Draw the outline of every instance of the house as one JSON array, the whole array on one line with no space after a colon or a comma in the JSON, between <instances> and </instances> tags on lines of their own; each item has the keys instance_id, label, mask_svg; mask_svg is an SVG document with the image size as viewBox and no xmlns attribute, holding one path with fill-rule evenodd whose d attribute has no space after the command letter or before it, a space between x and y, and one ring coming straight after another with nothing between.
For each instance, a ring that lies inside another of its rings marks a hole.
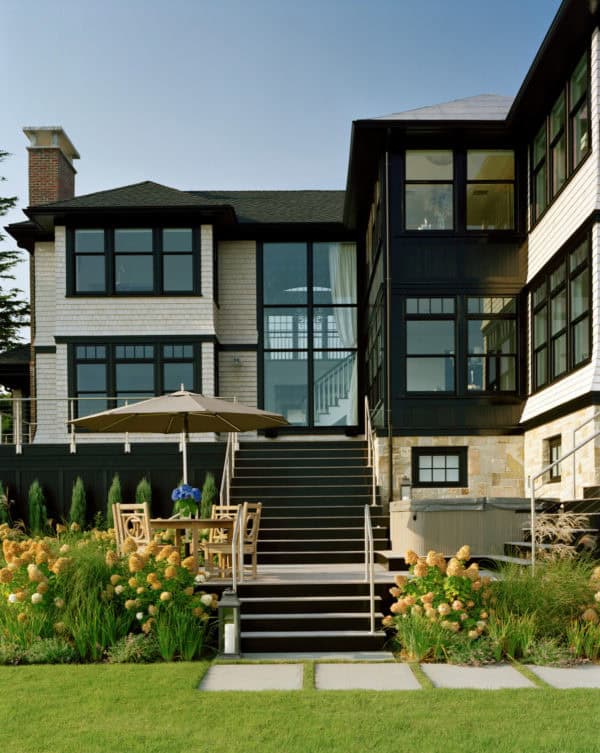
<instances>
[{"instance_id":1,"label":"house","mask_svg":"<svg viewBox=\"0 0 600 753\"><path fill-rule=\"evenodd\" d=\"M17 471L30 479L40 463L55 470L95 453L103 463L122 456L127 446L113 436L68 434L67 418L184 386L285 414L292 427L270 441L340 439L362 435L364 395L377 433L378 481L384 500L398 499L408 483L414 498L525 498L528 479L597 430L600 398L599 302L600 216L600 39L598 5L584 0L564 0L515 99L489 94L353 122L346 191L185 191L150 181L76 197L74 189L76 150L62 128L28 128L30 197L26 221L9 225L8 232L31 254L33 318L31 356L14 363L0 355L0 382L31 395L15 411L19 456L12 445L0 447L0 478ZM594 442L542 478L545 494L570 500L599 484ZM213 436L198 436L194 445L197 460L210 456L216 467L221 445ZM148 437L131 437L132 461L143 456Z\"/></svg>"}]
</instances>

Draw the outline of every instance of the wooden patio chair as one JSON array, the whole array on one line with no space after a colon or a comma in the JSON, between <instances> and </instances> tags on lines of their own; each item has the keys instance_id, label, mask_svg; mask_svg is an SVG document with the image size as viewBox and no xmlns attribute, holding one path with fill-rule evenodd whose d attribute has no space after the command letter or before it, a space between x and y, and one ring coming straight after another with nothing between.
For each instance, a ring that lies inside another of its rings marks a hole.
<instances>
[{"instance_id":1,"label":"wooden patio chair","mask_svg":"<svg viewBox=\"0 0 600 753\"><path fill-rule=\"evenodd\" d=\"M218 556L218 568L220 576L223 577L231 570L231 563L232 543L230 538L232 531L228 528L210 528L208 541L201 544L202 549L207 563L211 563L214 556ZM234 520L241 514L243 523L245 515L245 507L246 503L243 505L213 505L211 512L211 519L215 520L224 519Z\"/></svg>"},{"instance_id":2,"label":"wooden patio chair","mask_svg":"<svg viewBox=\"0 0 600 753\"><path fill-rule=\"evenodd\" d=\"M146 546L151 542L150 520L149 507L147 503L139 504L116 503L112 505L115 533L118 553L121 555L125 554L124 549L125 541L129 538L133 539L140 549Z\"/></svg>"}]
</instances>

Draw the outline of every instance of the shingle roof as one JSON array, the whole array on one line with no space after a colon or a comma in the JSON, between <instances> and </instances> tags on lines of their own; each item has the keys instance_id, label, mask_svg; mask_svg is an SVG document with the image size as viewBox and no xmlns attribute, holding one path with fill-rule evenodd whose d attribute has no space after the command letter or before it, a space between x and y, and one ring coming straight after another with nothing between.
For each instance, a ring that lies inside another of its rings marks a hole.
<instances>
[{"instance_id":1,"label":"shingle roof","mask_svg":"<svg viewBox=\"0 0 600 753\"><path fill-rule=\"evenodd\" d=\"M181 191L150 181L140 183L98 192L39 206L46 213L50 210L62 211L72 209L115 209L187 207L191 209L212 208L232 206L240 223L335 223L342 222L344 191L311 190L219 191Z\"/></svg>"},{"instance_id":2,"label":"shingle roof","mask_svg":"<svg viewBox=\"0 0 600 753\"><path fill-rule=\"evenodd\" d=\"M261 191L191 191L190 193L198 197L204 206L219 205L232 205L240 223L338 223L342 221L345 192L341 190L265 190Z\"/></svg>"},{"instance_id":3,"label":"shingle roof","mask_svg":"<svg viewBox=\"0 0 600 753\"><path fill-rule=\"evenodd\" d=\"M372 118L376 120L450 120L454 121L483 120L505 120L514 98L505 96L489 94L483 94L470 97L383 116Z\"/></svg>"}]
</instances>

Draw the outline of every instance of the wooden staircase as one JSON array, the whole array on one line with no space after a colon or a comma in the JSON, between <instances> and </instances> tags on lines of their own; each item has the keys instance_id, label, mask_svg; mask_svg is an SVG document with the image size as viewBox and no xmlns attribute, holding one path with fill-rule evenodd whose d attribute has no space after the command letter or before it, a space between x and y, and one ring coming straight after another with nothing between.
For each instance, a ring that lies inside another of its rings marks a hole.
<instances>
[{"instance_id":1,"label":"wooden staircase","mask_svg":"<svg viewBox=\"0 0 600 753\"><path fill-rule=\"evenodd\" d=\"M240 445L231 492L232 503L261 501L263 505L258 547L258 566L277 566L294 572L293 580L282 578L280 582L245 581L237 586L242 606L242 651L247 652L376 650L382 648L385 638L383 632L369 633L370 609L368 584L363 582L361 565L364 561L364 506L371 503L372 468L367 467L367 444L359 440L311 441L245 442ZM372 509L372 523L375 549L389 549L389 521L379 506ZM331 571L340 565L355 565L356 578L340 580ZM376 598L376 626L379 631L382 601L390 584L383 584Z\"/></svg>"}]
</instances>

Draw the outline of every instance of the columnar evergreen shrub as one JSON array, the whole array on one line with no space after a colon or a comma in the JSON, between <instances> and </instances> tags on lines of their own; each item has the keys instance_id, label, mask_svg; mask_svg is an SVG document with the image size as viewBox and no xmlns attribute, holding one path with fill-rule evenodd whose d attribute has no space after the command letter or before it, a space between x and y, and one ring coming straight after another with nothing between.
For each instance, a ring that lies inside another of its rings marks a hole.
<instances>
[{"instance_id":1,"label":"columnar evergreen shrub","mask_svg":"<svg viewBox=\"0 0 600 753\"><path fill-rule=\"evenodd\" d=\"M5 490L1 480L0 483L0 525L10 523L8 492L9 491Z\"/></svg>"},{"instance_id":2,"label":"columnar evergreen shrub","mask_svg":"<svg viewBox=\"0 0 600 753\"><path fill-rule=\"evenodd\" d=\"M117 504L122 503L122 494L120 480L118 473L115 473L108 494L107 501L106 518L107 528L111 528L114 527L113 509L112 508L113 504Z\"/></svg>"},{"instance_id":3,"label":"columnar evergreen shrub","mask_svg":"<svg viewBox=\"0 0 600 753\"><path fill-rule=\"evenodd\" d=\"M207 472L201 494L201 518L210 518L212 505L215 504L218 495L218 491L216 486L215 479L212 473Z\"/></svg>"},{"instance_id":4,"label":"columnar evergreen shrub","mask_svg":"<svg viewBox=\"0 0 600 753\"><path fill-rule=\"evenodd\" d=\"M138 504L148 503L149 509L151 509L152 495L151 485L145 476L144 476L137 485L135 495L135 499Z\"/></svg>"},{"instance_id":5,"label":"columnar evergreen shrub","mask_svg":"<svg viewBox=\"0 0 600 753\"><path fill-rule=\"evenodd\" d=\"M28 494L28 510L29 526L30 530L33 535L38 535L42 533L46 530L48 525L47 516L47 511L43 491L37 479L30 486Z\"/></svg>"},{"instance_id":6,"label":"columnar evergreen shrub","mask_svg":"<svg viewBox=\"0 0 600 753\"><path fill-rule=\"evenodd\" d=\"M76 524L83 529L86 523L86 499L85 488L81 477L78 476L73 486L71 505L69 515L69 522L72 524Z\"/></svg>"}]
</instances>

